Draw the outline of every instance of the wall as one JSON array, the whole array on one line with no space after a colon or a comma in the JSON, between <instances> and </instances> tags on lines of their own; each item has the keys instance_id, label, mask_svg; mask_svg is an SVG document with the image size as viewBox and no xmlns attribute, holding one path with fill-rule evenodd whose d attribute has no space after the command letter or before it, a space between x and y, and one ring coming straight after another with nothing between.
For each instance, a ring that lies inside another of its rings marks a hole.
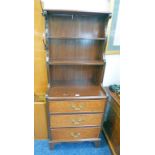
<instances>
[{"instance_id":1,"label":"wall","mask_svg":"<svg viewBox=\"0 0 155 155\"><path fill-rule=\"evenodd\" d=\"M120 84L120 55L106 55L106 67L105 71L104 80L102 84L104 86L108 86L112 84Z\"/></svg>"},{"instance_id":2,"label":"wall","mask_svg":"<svg viewBox=\"0 0 155 155\"><path fill-rule=\"evenodd\" d=\"M64 10L71 10L82 11L86 11L90 12L88 11L95 12L99 11L102 12L108 12L110 7L110 5L109 0L93 0L89 1L89 4L87 0L86 1L82 0L66 0L68 1L64 0L42 0L43 4L44 2L44 7L45 9Z\"/></svg>"}]
</instances>

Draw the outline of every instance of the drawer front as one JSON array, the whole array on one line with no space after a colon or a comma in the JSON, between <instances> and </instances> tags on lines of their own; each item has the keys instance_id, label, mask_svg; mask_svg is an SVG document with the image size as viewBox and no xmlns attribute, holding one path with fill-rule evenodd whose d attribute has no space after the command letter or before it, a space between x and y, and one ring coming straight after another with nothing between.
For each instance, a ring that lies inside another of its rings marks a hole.
<instances>
[{"instance_id":1,"label":"drawer front","mask_svg":"<svg viewBox=\"0 0 155 155\"><path fill-rule=\"evenodd\" d=\"M99 126L101 125L102 117L103 114L101 113L97 114L80 114L64 115L51 115L50 118L51 127L53 128L60 127L70 127L87 126Z\"/></svg>"},{"instance_id":2,"label":"drawer front","mask_svg":"<svg viewBox=\"0 0 155 155\"><path fill-rule=\"evenodd\" d=\"M106 103L106 99L102 99L104 100L87 100L71 101L53 101L49 103L49 111L52 113L71 113L88 112L104 112L105 105Z\"/></svg>"},{"instance_id":3,"label":"drawer front","mask_svg":"<svg viewBox=\"0 0 155 155\"><path fill-rule=\"evenodd\" d=\"M94 138L98 138L100 133L100 128L66 128L64 129L52 129L51 133L52 137L52 140L72 140L85 139Z\"/></svg>"}]
</instances>

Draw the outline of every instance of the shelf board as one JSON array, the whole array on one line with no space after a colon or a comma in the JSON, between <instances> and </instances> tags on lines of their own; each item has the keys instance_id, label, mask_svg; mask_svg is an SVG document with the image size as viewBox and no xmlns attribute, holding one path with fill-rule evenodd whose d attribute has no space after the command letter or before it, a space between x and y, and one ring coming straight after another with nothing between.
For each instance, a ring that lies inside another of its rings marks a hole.
<instances>
[{"instance_id":1,"label":"shelf board","mask_svg":"<svg viewBox=\"0 0 155 155\"><path fill-rule=\"evenodd\" d=\"M58 37L47 36L48 39L63 39L61 40L65 39L63 40L68 39L68 40L71 39L76 39L79 40L77 39L81 40L79 39L83 40L81 39L86 40L104 40L107 38L105 37L60 37L62 36Z\"/></svg>"},{"instance_id":2,"label":"shelf board","mask_svg":"<svg viewBox=\"0 0 155 155\"><path fill-rule=\"evenodd\" d=\"M104 60L53 60L49 61L49 64L52 65L104 65L105 61L104 63Z\"/></svg>"},{"instance_id":3,"label":"shelf board","mask_svg":"<svg viewBox=\"0 0 155 155\"><path fill-rule=\"evenodd\" d=\"M94 9L92 10L88 9L88 7L82 10L80 9L70 9L66 8L66 9L55 8L55 7L52 2L52 6L48 5L50 4L46 5L45 4L47 3L44 3L43 9L44 11L48 11L52 13L64 14L65 13L76 14L74 13L79 14L84 14L99 15L103 15L107 14L110 15L112 14L111 10L110 10L108 5L104 5L107 4L104 2L109 0L103 0L103 6L102 4L100 10L98 7L99 7L97 4L97 9L95 11ZM73 0L73 8L75 7L75 3Z\"/></svg>"},{"instance_id":4,"label":"shelf board","mask_svg":"<svg viewBox=\"0 0 155 155\"><path fill-rule=\"evenodd\" d=\"M65 100L82 99L101 99L106 98L106 94L105 92L100 85L90 85L86 86L82 85L63 85L59 86L53 86L48 89L47 95L47 99L50 100Z\"/></svg>"}]
</instances>

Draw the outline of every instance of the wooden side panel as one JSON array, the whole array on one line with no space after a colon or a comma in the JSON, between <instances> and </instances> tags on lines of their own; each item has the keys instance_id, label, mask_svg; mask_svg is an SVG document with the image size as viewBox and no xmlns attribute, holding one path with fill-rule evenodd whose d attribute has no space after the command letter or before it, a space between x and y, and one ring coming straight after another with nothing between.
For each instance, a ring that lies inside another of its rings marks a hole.
<instances>
[{"instance_id":1,"label":"wooden side panel","mask_svg":"<svg viewBox=\"0 0 155 155\"><path fill-rule=\"evenodd\" d=\"M34 57L35 55L34 62L34 91L36 95L40 95L45 94L47 87L47 77L46 64L45 60L46 54L42 52L35 52Z\"/></svg>"},{"instance_id":2,"label":"wooden side panel","mask_svg":"<svg viewBox=\"0 0 155 155\"><path fill-rule=\"evenodd\" d=\"M34 37L34 54L37 53L41 52L42 53L46 53L44 49L43 39L42 41L43 38L40 36L38 36L43 34L41 33L40 35L39 32L35 32Z\"/></svg>"},{"instance_id":3,"label":"wooden side panel","mask_svg":"<svg viewBox=\"0 0 155 155\"><path fill-rule=\"evenodd\" d=\"M34 107L34 138L37 139L47 139L47 128L46 113L46 103L44 102L35 102Z\"/></svg>"},{"instance_id":4,"label":"wooden side panel","mask_svg":"<svg viewBox=\"0 0 155 155\"><path fill-rule=\"evenodd\" d=\"M119 103L117 103L115 102L120 100L114 100L113 97L115 96L111 96L109 101L107 105L104 123L103 126L103 130L107 139L111 149L114 154L119 155L120 153L120 108ZM112 94L113 93L109 94L112 95Z\"/></svg>"},{"instance_id":5,"label":"wooden side panel","mask_svg":"<svg viewBox=\"0 0 155 155\"><path fill-rule=\"evenodd\" d=\"M34 10L38 12L41 12L42 10L40 0L34 0Z\"/></svg>"},{"instance_id":6,"label":"wooden side panel","mask_svg":"<svg viewBox=\"0 0 155 155\"><path fill-rule=\"evenodd\" d=\"M45 52L43 43L42 38L43 40L44 24L45 26L44 18L41 13L42 13L40 2L39 0L34 0L34 91L35 95L40 95L45 94L47 87L47 79L46 62L46 52Z\"/></svg>"},{"instance_id":7,"label":"wooden side panel","mask_svg":"<svg viewBox=\"0 0 155 155\"><path fill-rule=\"evenodd\" d=\"M44 31L45 23L44 16L42 16L42 12L40 11L35 10L34 13L34 28L36 33L37 31L39 35L39 31L41 33L45 32ZM42 38L42 34L40 35Z\"/></svg>"}]
</instances>

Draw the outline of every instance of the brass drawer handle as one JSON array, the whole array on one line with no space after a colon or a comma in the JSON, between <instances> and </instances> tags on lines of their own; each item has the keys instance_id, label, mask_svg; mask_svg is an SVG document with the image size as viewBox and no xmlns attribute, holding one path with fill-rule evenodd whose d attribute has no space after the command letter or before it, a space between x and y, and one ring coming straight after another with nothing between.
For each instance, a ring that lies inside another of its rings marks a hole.
<instances>
[{"instance_id":1,"label":"brass drawer handle","mask_svg":"<svg viewBox=\"0 0 155 155\"><path fill-rule=\"evenodd\" d=\"M78 133L72 132L71 135L72 137L76 138L80 137L80 133Z\"/></svg>"},{"instance_id":2,"label":"brass drawer handle","mask_svg":"<svg viewBox=\"0 0 155 155\"><path fill-rule=\"evenodd\" d=\"M74 119L72 119L72 123L76 125L79 125L83 120L84 122L84 120L80 118L76 120Z\"/></svg>"},{"instance_id":3,"label":"brass drawer handle","mask_svg":"<svg viewBox=\"0 0 155 155\"><path fill-rule=\"evenodd\" d=\"M71 105L71 108L77 111L82 109L84 107L81 105L79 105L79 107L75 105Z\"/></svg>"}]
</instances>

